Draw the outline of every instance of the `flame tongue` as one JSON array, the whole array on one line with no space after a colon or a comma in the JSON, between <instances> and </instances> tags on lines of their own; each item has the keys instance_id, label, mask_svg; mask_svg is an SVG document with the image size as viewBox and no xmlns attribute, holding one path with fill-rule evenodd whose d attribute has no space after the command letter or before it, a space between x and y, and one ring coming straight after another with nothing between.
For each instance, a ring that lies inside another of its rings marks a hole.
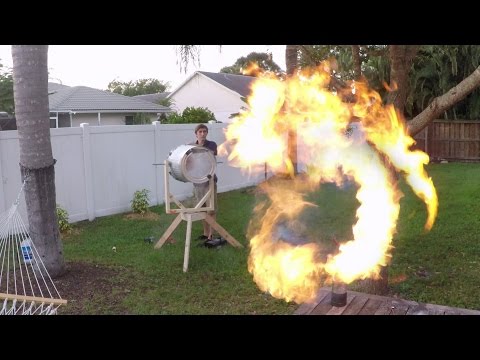
<instances>
[{"instance_id":1,"label":"flame tongue","mask_svg":"<svg viewBox=\"0 0 480 360\"><path fill-rule=\"evenodd\" d=\"M390 164L405 174L408 183L427 206L428 214L426 228L430 230L436 216L438 203L435 187L422 166L428 163L428 156L422 152L408 150L414 141L407 133L403 123L391 107L382 107L379 95L360 83L355 83L356 103L343 103L339 97L325 89L329 76L324 67L281 81L270 75L263 75L254 83L249 101L250 110L242 113L236 122L229 126L226 133L227 143L233 144L228 158L232 163L252 171L266 163L274 171L288 173L291 165L287 155L287 130L297 129L298 161L309 165L305 175L291 180L268 182L262 186L269 199L269 208L265 203L256 209L264 212L259 231L250 238L251 249L248 267L260 289L269 292L276 297L301 303L314 299L323 280L329 281L333 278L348 283L360 278L377 277L381 267L387 264L398 217L400 193L395 185ZM305 195L316 188L322 182L342 183L346 177L355 180L358 186L357 199L360 205L356 212L357 221L353 226L354 240L344 239L336 254L325 258L317 241L283 241L296 236L281 228L286 221L295 221L305 206L313 206L305 199ZM345 136L352 116L358 117L361 123L354 136Z\"/></svg>"}]
</instances>

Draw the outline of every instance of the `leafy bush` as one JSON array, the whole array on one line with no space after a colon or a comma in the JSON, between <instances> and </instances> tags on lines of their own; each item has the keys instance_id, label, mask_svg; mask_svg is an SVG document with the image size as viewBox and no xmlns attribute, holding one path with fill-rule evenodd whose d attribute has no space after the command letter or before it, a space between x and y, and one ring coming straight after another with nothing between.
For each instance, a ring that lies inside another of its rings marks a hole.
<instances>
[{"instance_id":1,"label":"leafy bush","mask_svg":"<svg viewBox=\"0 0 480 360\"><path fill-rule=\"evenodd\" d=\"M214 114L208 108L198 107L199 108L192 107L188 107L183 110L182 116L184 120L185 123L208 123L209 120L216 120Z\"/></svg>"},{"instance_id":2,"label":"leafy bush","mask_svg":"<svg viewBox=\"0 0 480 360\"><path fill-rule=\"evenodd\" d=\"M171 124L200 123L207 123L211 120L216 120L214 114L208 108L198 107L188 107L183 110L181 115L177 113L170 114L166 119L165 123Z\"/></svg>"},{"instance_id":3,"label":"leafy bush","mask_svg":"<svg viewBox=\"0 0 480 360\"><path fill-rule=\"evenodd\" d=\"M163 123L170 124L179 124L184 123L183 118L181 115L175 112L168 115Z\"/></svg>"},{"instance_id":4,"label":"leafy bush","mask_svg":"<svg viewBox=\"0 0 480 360\"><path fill-rule=\"evenodd\" d=\"M131 200L132 206L132 211L136 213L143 214L147 212L149 205L148 197L149 191L150 190L145 189L141 189L143 190L135 191L133 198L132 202Z\"/></svg>"},{"instance_id":5,"label":"leafy bush","mask_svg":"<svg viewBox=\"0 0 480 360\"><path fill-rule=\"evenodd\" d=\"M60 231L62 232L66 232L70 230L72 226L69 222L69 216L68 212L59 205L57 203L56 209L58 225Z\"/></svg>"}]
</instances>

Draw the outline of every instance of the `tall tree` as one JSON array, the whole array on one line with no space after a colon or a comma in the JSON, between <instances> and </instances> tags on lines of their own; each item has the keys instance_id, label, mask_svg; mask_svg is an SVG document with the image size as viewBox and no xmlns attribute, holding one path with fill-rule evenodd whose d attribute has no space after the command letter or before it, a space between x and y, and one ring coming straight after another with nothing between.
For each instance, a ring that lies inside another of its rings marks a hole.
<instances>
[{"instance_id":1,"label":"tall tree","mask_svg":"<svg viewBox=\"0 0 480 360\"><path fill-rule=\"evenodd\" d=\"M388 97L388 102L394 105L396 109L403 113L407 98L409 82L409 73L414 59L417 54L419 46L417 45L390 45L389 52L391 68L390 75L390 87L391 91Z\"/></svg>"},{"instance_id":2,"label":"tall tree","mask_svg":"<svg viewBox=\"0 0 480 360\"><path fill-rule=\"evenodd\" d=\"M132 96L150 94L160 93L164 92L169 88L169 84L156 79L148 78L150 79L142 79L134 81L124 82L115 80L111 81L108 85L107 91L127 96Z\"/></svg>"},{"instance_id":3,"label":"tall tree","mask_svg":"<svg viewBox=\"0 0 480 360\"><path fill-rule=\"evenodd\" d=\"M0 65L0 111L4 111L10 114L14 112L13 88L13 80L11 71L4 71L2 63Z\"/></svg>"},{"instance_id":4,"label":"tall tree","mask_svg":"<svg viewBox=\"0 0 480 360\"><path fill-rule=\"evenodd\" d=\"M20 156L20 168L22 176L22 180L26 179L26 184L24 190L29 225L30 235L49 274L53 277L63 274L65 270L65 264L63 254L63 247L59 233L56 210L56 203L54 161L51 147L48 91L48 46L44 45L25 46L21 45L12 45L13 71L13 82L15 109L19 140Z\"/></svg>"},{"instance_id":5,"label":"tall tree","mask_svg":"<svg viewBox=\"0 0 480 360\"><path fill-rule=\"evenodd\" d=\"M413 136L422 130L432 121L467 97L480 87L480 80L478 62L480 58L480 49L465 46L461 47L453 45L434 47L427 52L427 57L430 62L445 63L445 59L439 56L435 52L449 53L450 68L436 66L430 72L439 81L433 81L431 86L444 91L438 95L430 96L436 92L432 92L427 95L420 93L418 83L425 84L425 74L429 69L425 67L425 61L416 63L419 52L424 53L425 47L416 45L364 46L359 46L362 72L373 87L381 94L386 94L387 102L392 103L400 114L404 115L407 105L411 106L412 101L418 104L424 104L420 109L407 124L410 135ZM359 67L352 58L352 51L345 51L345 47L336 45L299 45L300 51L300 64L307 66L315 65L331 56L335 56L339 63L339 73L343 79L352 79L353 66ZM448 82L449 86L444 85L446 76L439 77L438 75L449 71L456 74L455 70L459 65L458 54L463 54L463 62L469 62L462 68L469 69L470 73L462 73L463 77ZM469 105L471 114L480 113L480 100L472 98ZM383 81L390 84L391 92L387 93L380 87ZM425 98L430 99L428 104L423 103ZM418 74L412 74L412 69L416 70ZM420 98L415 100L416 95ZM337 86L342 82L337 82ZM476 94L480 96L478 90Z\"/></svg>"},{"instance_id":6,"label":"tall tree","mask_svg":"<svg viewBox=\"0 0 480 360\"><path fill-rule=\"evenodd\" d=\"M238 58L234 64L230 66L222 68L219 72L224 73L237 74L242 75L245 70L253 63L257 64L259 68L265 71L270 71L276 74L280 75L282 72L281 68L274 62L270 54L264 53L252 52L245 57Z\"/></svg>"}]
</instances>

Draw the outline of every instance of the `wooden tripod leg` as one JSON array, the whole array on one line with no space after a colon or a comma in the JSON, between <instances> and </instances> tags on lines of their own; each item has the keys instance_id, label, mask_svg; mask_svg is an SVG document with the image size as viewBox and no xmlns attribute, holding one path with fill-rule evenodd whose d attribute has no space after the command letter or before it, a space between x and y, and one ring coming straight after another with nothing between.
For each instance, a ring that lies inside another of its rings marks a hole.
<instances>
[{"instance_id":1,"label":"wooden tripod leg","mask_svg":"<svg viewBox=\"0 0 480 360\"><path fill-rule=\"evenodd\" d=\"M185 250L184 257L183 272L187 272L188 268L189 259L190 245L191 240L192 220L192 216L189 214L187 214L187 224L186 235Z\"/></svg>"},{"instance_id":2,"label":"wooden tripod leg","mask_svg":"<svg viewBox=\"0 0 480 360\"><path fill-rule=\"evenodd\" d=\"M220 225L209 215L207 213L205 219L206 220L208 224L214 228L217 232L229 242L232 246L237 247L243 247L243 245L241 244L231 235Z\"/></svg>"},{"instance_id":3,"label":"wooden tripod leg","mask_svg":"<svg viewBox=\"0 0 480 360\"><path fill-rule=\"evenodd\" d=\"M182 220L181 215L182 214L178 214L177 216L167 229L160 239L158 241L154 247L156 249L158 249L162 247L165 242L171 235Z\"/></svg>"}]
</instances>

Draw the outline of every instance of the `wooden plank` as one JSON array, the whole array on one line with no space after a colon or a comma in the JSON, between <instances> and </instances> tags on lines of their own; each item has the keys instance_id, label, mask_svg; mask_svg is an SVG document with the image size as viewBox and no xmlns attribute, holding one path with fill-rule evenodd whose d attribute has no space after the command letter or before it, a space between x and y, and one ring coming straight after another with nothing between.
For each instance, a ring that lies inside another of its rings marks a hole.
<instances>
[{"instance_id":1,"label":"wooden plank","mask_svg":"<svg viewBox=\"0 0 480 360\"><path fill-rule=\"evenodd\" d=\"M391 306L392 312L391 310L390 315L405 315L407 312L410 306L414 306L400 300L394 300L391 302Z\"/></svg>"},{"instance_id":2,"label":"wooden plank","mask_svg":"<svg viewBox=\"0 0 480 360\"><path fill-rule=\"evenodd\" d=\"M343 313L345 315L357 315L361 310L364 306L368 300L368 295L363 295L365 296L356 296L354 300Z\"/></svg>"},{"instance_id":3,"label":"wooden plank","mask_svg":"<svg viewBox=\"0 0 480 360\"><path fill-rule=\"evenodd\" d=\"M390 303L390 301L383 301L373 315L389 315L392 309Z\"/></svg>"},{"instance_id":4,"label":"wooden plank","mask_svg":"<svg viewBox=\"0 0 480 360\"><path fill-rule=\"evenodd\" d=\"M382 302L381 300L373 299L369 298L365 305L363 307L359 312L358 315L371 315L375 313L378 309Z\"/></svg>"},{"instance_id":5,"label":"wooden plank","mask_svg":"<svg viewBox=\"0 0 480 360\"><path fill-rule=\"evenodd\" d=\"M436 138L435 141L441 141L458 142L471 142L480 140L480 139L473 139L469 140L461 139L443 138Z\"/></svg>"},{"instance_id":6,"label":"wooden plank","mask_svg":"<svg viewBox=\"0 0 480 360\"><path fill-rule=\"evenodd\" d=\"M406 311L406 315L430 315L429 309L426 308L425 304L421 304L414 306L410 306L407 312Z\"/></svg>"},{"instance_id":7,"label":"wooden plank","mask_svg":"<svg viewBox=\"0 0 480 360\"><path fill-rule=\"evenodd\" d=\"M303 303L294 313L294 315L308 315L321 301L325 297L326 297L329 292L327 289L323 288L318 292L317 296L312 302L308 303Z\"/></svg>"},{"instance_id":8,"label":"wooden plank","mask_svg":"<svg viewBox=\"0 0 480 360\"><path fill-rule=\"evenodd\" d=\"M480 315L480 311L476 310L457 308L433 304L419 303L414 301L351 291L347 291L347 307L335 308L331 306L331 287L323 287L319 292L319 300L317 304L302 305L295 313L300 314L323 315L327 314L348 315L358 314L359 315L441 315Z\"/></svg>"},{"instance_id":9,"label":"wooden plank","mask_svg":"<svg viewBox=\"0 0 480 360\"><path fill-rule=\"evenodd\" d=\"M332 308L331 301L331 290L313 310L312 309L311 315L325 315Z\"/></svg>"},{"instance_id":10,"label":"wooden plank","mask_svg":"<svg viewBox=\"0 0 480 360\"><path fill-rule=\"evenodd\" d=\"M347 307L351 304L352 300L357 296L353 294L347 292L347 298L346 305L342 307L337 307L333 306L326 314L327 315L342 315Z\"/></svg>"},{"instance_id":11,"label":"wooden plank","mask_svg":"<svg viewBox=\"0 0 480 360\"><path fill-rule=\"evenodd\" d=\"M480 125L480 124L478 121L474 120L455 120L455 122L469 124ZM449 124L453 122L450 120L434 120L433 123L436 124L445 123Z\"/></svg>"},{"instance_id":12,"label":"wooden plank","mask_svg":"<svg viewBox=\"0 0 480 360\"><path fill-rule=\"evenodd\" d=\"M34 302L40 304L44 303L47 304L67 304L67 300L62 299L46 298L39 297L33 296L20 295L12 294L0 293L0 299L4 299L11 300L15 299L18 301L29 301Z\"/></svg>"},{"instance_id":13,"label":"wooden plank","mask_svg":"<svg viewBox=\"0 0 480 360\"><path fill-rule=\"evenodd\" d=\"M158 241L154 247L156 249L158 249L162 247L165 242L171 235L175 230L181 221L182 221L181 214L178 214L177 216L167 229L160 239Z\"/></svg>"},{"instance_id":14,"label":"wooden plank","mask_svg":"<svg viewBox=\"0 0 480 360\"><path fill-rule=\"evenodd\" d=\"M445 315L480 315L480 311L476 310L467 309L452 307L448 307L445 311Z\"/></svg>"}]
</instances>

